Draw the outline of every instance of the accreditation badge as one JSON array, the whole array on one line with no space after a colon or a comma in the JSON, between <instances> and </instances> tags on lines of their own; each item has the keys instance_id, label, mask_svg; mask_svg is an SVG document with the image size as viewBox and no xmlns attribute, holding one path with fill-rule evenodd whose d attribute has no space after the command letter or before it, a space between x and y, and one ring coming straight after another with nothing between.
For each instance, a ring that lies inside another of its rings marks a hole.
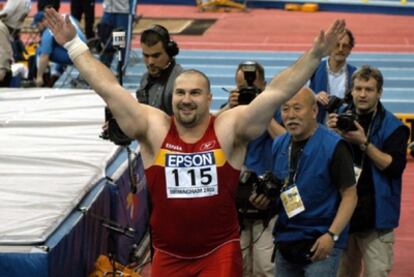
<instances>
[{"instance_id":1,"label":"accreditation badge","mask_svg":"<svg viewBox=\"0 0 414 277\"><path fill-rule=\"evenodd\" d=\"M304 211L305 211L305 208L300 195L298 189L296 185L293 185L281 193L280 197L282 201L283 205L283 206L288 217L291 218Z\"/></svg>"}]
</instances>

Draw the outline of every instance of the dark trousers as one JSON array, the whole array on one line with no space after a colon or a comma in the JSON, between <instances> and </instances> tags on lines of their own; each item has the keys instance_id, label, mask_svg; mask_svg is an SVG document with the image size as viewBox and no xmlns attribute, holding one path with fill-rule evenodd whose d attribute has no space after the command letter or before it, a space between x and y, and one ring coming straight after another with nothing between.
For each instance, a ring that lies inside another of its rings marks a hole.
<instances>
[{"instance_id":1,"label":"dark trousers","mask_svg":"<svg viewBox=\"0 0 414 277\"><path fill-rule=\"evenodd\" d=\"M50 6L54 8L54 9L58 11L60 7L60 0L38 0L37 3L37 7L38 11L43 11L46 6Z\"/></svg>"},{"instance_id":2,"label":"dark trousers","mask_svg":"<svg viewBox=\"0 0 414 277\"><path fill-rule=\"evenodd\" d=\"M6 73L6 74L3 80L1 81L0 82L0 87L10 87L12 78L12 73L9 69Z\"/></svg>"},{"instance_id":3,"label":"dark trousers","mask_svg":"<svg viewBox=\"0 0 414 277\"><path fill-rule=\"evenodd\" d=\"M82 15L83 14L84 14L85 20L85 34L88 39L94 37L94 33L93 26L94 28L95 6L95 0L71 0L71 15L76 18L80 23Z\"/></svg>"}]
</instances>

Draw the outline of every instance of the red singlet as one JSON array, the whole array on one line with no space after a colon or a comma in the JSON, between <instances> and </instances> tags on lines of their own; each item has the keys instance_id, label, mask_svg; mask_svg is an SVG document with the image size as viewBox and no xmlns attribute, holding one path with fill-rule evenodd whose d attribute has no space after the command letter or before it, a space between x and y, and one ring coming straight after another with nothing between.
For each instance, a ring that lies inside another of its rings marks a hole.
<instances>
[{"instance_id":1,"label":"red singlet","mask_svg":"<svg viewBox=\"0 0 414 277\"><path fill-rule=\"evenodd\" d=\"M177 258L194 259L206 256L228 243L239 241L239 227L235 203L235 194L239 179L240 171L235 169L228 163L215 134L214 127L215 116L212 116L204 136L197 142L193 144L188 144L181 140L177 132L173 117L171 127L152 166L145 170L152 207L150 222L152 235L153 245L156 250Z\"/></svg>"}]
</instances>

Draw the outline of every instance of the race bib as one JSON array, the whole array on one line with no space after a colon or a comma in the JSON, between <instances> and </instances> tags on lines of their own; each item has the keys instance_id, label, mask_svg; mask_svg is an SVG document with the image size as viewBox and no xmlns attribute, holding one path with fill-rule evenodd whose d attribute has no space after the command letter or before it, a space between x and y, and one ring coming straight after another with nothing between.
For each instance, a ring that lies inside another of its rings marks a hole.
<instances>
[{"instance_id":1,"label":"race bib","mask_svg":"<svg viewBox=\"0 0 414 277\"><path fill-rule=\"evenodd\" d=\"M298 214L306 210L305 209L305 208L298 190L296 185L294 185L281 193L281 198L285 211L289 218L293 217Z\"/></svg>"},{"instance_id":2,"label":"race bib","mask_svg":"<svg viewBox=\"0 0 414 277\"><path fill-rule=\"evenodd\" d=\"M203 153L170 153L166 154L165 167L167 198L197 198L213 196L218 194L217 169L214 154L213 152L205 152Z\"/></svg>"}]
</instances>

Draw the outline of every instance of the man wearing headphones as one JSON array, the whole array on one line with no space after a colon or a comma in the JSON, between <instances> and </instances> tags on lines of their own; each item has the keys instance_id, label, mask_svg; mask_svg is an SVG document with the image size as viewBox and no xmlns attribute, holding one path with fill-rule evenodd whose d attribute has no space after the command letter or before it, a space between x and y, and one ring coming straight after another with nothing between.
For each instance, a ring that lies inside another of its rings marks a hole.
<instances>
[{"instance_id":1,"label":"man wearing headphones","mask_svg":"<svg viewBox=\"0 0 414 277\"><path fill-rule=\"evenodd\" d=\"M147 70L142 77L140 83L140 87L136 92L136 96L140 103L145 103L158 108L170 115L172 114L172 106L171 104L173 85L176 78L184 69L178 64L177 64L174 58L179 52L179 49L175 41L171 39L168 30L164 27L160 25L153 25L142 33L140 41L145 64L147 68Z\"/></svg>"}]
</instances>

